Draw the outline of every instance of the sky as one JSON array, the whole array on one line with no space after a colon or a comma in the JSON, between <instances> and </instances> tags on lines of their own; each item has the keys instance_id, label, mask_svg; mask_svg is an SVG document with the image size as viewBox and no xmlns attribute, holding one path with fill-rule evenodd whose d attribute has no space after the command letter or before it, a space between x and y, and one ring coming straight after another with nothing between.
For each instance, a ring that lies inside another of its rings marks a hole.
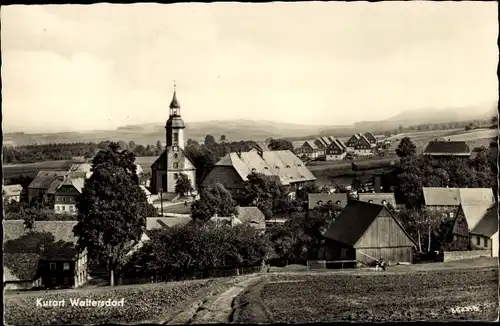
<instances>
[{"instance_id":1,"label":"sky","mask_svg":"<svg viewBox=\"0 0 500 326\"><path fill-rule=\"evenodd\" d=\"M52 132L114 129L120 126L145 123L163 123L167 118L175 80L183 119L187 122L214 120L247 119L316 125L339 125L368 120L383 120L406 110L457 107L496 102L498 95L497 67L499 54L497 45L498 25L496 2L313 2L246 4L239 3L130 4L57 5L1 6L1 26L3 131Z\"/></svg>"}]
</instances>

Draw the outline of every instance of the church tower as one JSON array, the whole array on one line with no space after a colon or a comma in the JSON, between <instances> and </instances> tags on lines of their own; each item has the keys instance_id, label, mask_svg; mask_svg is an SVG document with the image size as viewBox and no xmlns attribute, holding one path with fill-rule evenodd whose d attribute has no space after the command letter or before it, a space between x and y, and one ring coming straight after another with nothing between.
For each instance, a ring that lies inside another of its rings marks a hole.
<instances>
[{"instance_id":1,"label":"church tower","mask_svg":"<svg viewBox=\"0 0 500 326\"><path fill-rule=\"evenodd\" d=\"M184 149L184 131L185 125L181 117L180 112L181 107L177 99L176 92L176 86L174 83L174 90L173 97L169 106L170 110L169 118L166 123L166 146L169 147L173 146L177 146L182 149Z\"/></svg>"}]
</instances>

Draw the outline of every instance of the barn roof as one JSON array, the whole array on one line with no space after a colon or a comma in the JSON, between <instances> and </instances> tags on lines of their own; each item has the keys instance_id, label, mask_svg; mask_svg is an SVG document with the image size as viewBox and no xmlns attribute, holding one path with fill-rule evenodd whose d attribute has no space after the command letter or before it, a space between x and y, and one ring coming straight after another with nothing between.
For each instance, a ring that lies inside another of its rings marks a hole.
<instances>
[{"instance_id":1,"label":"barn roof","mask_svg":"<svg viewBox=\"0 0 500 326\"><path fill-rule=\"evenodd\" d=\"M437 140L433 141L430 141L427 145L424 150L424 154L431 155L464 155L469 156L471 152L470 148L465 141L450 141Z\"/></svg>"},{"instance_id":2,"label":"barn roof","mask_svg":"<svg viewBox=\"0 0 500 326\"><path fill-rule=\"evenodd\" d=\"M317 203L320 201L324 204L328 204L328 201L332 201L333 204L336 204L339 200L343 209L348 203L348 198L346 193L335 193L331 194L323 193L309 193L308 196L308 204L309 210L311 210L320 205Z\"/></svg>"},{"instance_id":3,"label":"barn roof","mask_svg":"<svg viewBox=\"0 0 500 326\"><path fill-rule=\"evenodd\" d=\"M247 207L237 207L238 213L238 219L242 221L244 223L249 223L257 228L265 228L265 216L262 212L258 207L253 207L249 206Z\"/></svg>"},{"instance_id":4,"label":"barn roof","mask_svg":"<svg viewBox=\"0 0 500 326\"><path fill-rule=\"evenodd\" d=\"M168 227L173 227L179 225L185 225L192 221L192 218L189 216L179 216L175 217L147 217L146 220L146 230L160 229Z\"/></svg>"},{"instance_id":5,"label":"barn roof","mask_svg":"<svg viewBox=\"0 0 500 326\"><path fill-rule=\"evenodd\" d=\"M306 144L310 146L313 150L318 149L317 145L313 142L315 141L310 140L306 140L308 141L305 141L301 147L305 145Z\"/></svg>"},{"instance_id":6,"label":"barn roof","mask_svg":"<svg viewBox=\"0 0 500 326\"><path fill-rule=\"evenodd\" d=\"M453 188L431 187L423 187L423 193L426 206L457 206L461 204L468 205L491 205L495 200L492 189L490 188Z\"/></svg>"},{"instance_id":7,"label":"barn roof","mask_svg":"<svg viewBox=\"0 0 500 326\"><path fill-rule=\"evenodd\" d=\"M16 185L4 185L3 188L3 196L7 197L12 196L20 196L23 190L23 189L22 185L18 184L14 184Z\"/></svg>"},{"instance_id":8,"label":"barn roof","mask_svg":"<svg viewBox=\"0 0 500 326\"><path fill-rule=\"evenodd\" d=\"M461 205L462 210L467 221L468 226L470 230L474 229L486 214L491 207L492 207L491 203L488 205Z\"/></svg>"},{"instance_id":9,"label":"barn roof","mask_svg":"<svg viewBox=\"0 0 500 326\"><path fill-rule=\"evenodd\" d=\"M303 161L298 158L295 154L288 150L281 151L266 151L262 152L262 156L257 152L254 151L238 153L230 153L223 157L215 166L232 166L238 173L242 180L246 181L248 176L252 173L261 173L265 175L278 177L282 185L288 185L297 182L301 182L312 181L316 179L312 173L308 170Z\"/></svg>"},{"instance_id":10,"label":"barn roof","mask_svg":"<svg viewBox=\"0 0 500 326\"><path fill-rule=\"evenodd\" d=\"M47 232L53 234L55 242L59 241L70 242L76 243L77 239L73 232L73 227L79 222L75 221L35 221L33 231L36 232ZM4 242L17 239L28 233L25 227L23 220L5 220L3 225L4 231Z\"/></svg>"},{"instance_id":11,"label":"barn roof","mask_svg":"<svg viewBox=\"0 0 500 326\"><path fill-rule=\"evenodd\" d=\"M372 133L368 132L367 131L364 135L370 143L376 143L377 141L375 137L374 137Z\"/></svg>"},{"instance_id":12,"label":"barn roof","mask_svg":"<svg viewBox=\"0 0 500 326\"><path fill-rule=\"evenodd\" d=\"M396 202L394 193L360 193L359 196L359 200L361 201L368 202L371 200L376 204L383 204L384 199L387 203L390 203L394 208L396 204Z\"/></svg>"},{"instance_id":13,"label":"barn roof","mask_svg":"<svg viewBox=\"0 0 500 326\"><path fill-rule=\"evenodd\" d=\"M378 216L382 210L386 210L411 241L411 242L415 244L415 242L402 226L392 213L387 210L384 206L360 201L350 201L337 218L325 234L326 238L340 242L351 246L355 246Z\"/></svg>"},{"instance_id":14,"label":"barn roof","mask_svg":"<svg viewBox=\"0 0 500 326\"><path fill-rule=\"evenodd\" d=\"M477 224L472 228L470 232L471 234L482 235L487 237L491 237L498 232L499 225L498 206L499 205L495 204L486 211L481 218Z\"/></svg>"},{"instance_id":15,"label":"barn roof","mask_svg":"<svg viewBox=\"0 0 500 326\"><path fill-rule=\"evenodd\" d=\"M30 189L42 189L50 191L50 190L55 191L55 189L59 184L59 182L63 181L66 176L68 175L68 171L45 171L43 170L38 172L36 176L29 186Z\"/></svg>"}]
</instances>

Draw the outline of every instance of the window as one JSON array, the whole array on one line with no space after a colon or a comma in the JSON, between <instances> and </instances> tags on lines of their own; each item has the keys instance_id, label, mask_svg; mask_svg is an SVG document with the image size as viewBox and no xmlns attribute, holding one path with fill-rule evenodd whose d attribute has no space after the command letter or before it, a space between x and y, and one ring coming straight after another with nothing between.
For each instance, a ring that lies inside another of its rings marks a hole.
<instances>
[{"instance_id":1,"label":"window","mask_svg":"<svg viewBox=\"0 0 500 326\"><path fill-rule=\"evenodd\" d=\"M317 202L318 205L322 205L323 203L321 200Z\"/></svg>"},{"instance_id":2,"label":"window","mask_svg":"<svg viewBox=\"0 0 500 326\"><path fill-rule=\"evenodd\" d=\"M367 202L372 203L373 203L373 200L370 200Z\"/></svg>"},{"instance_id":3,"label":"window","mask_svg":"<svg viewBox=\"0 0 500 326\"><path fill-rule=\"evenodd\" d=\"M341 201L339 200L335 203L337 204L341 204Z\"/></svg>"},{"instance_id":4,"label":"window","mask_svg":"<svg viewBox=\"0 0 500 326\"><path fill-rule=\"evenodd\" d=\"M476 236L476 243L479 247L480 245L480 240L481 240L480 236Z\"/></svg>"},{"instance_id":5,"label":"window","mask_svg":"<svg viewBox=\"0 0 500 326\"><path fill-rule=\"evenodd\" d=\"M63 264L63 270L69 270L70 268L70 264L66 262Z\"/></svg>"},{"instance_id":6,"label":"window","mask_svg":"<svg viewBox=\"0 0 500 326\"><path fill-rule=\"evenodd\" d=\"M62 211L65 211L65 206L61 206Z\"/></svg>"},{"instance_id":7,"label":"window","mask_svg":"<svg viewBox=\"0 0 500 326\"><path fill-rule=\"evenodd\" d=\"M488 242L489 242L487 238L485 238L484 241L484 247L487 248L488 248Z\"/></svg>"},{"instance_id":8,"label":"window","mask_svg":"<svg viewBox=\"0 0 500 326\"><path fill-rule=\"evenodd\" d=\"M50 263L49 267L50 265L50 270L52 271L56 270L56 263Z\"/></svg>"},{"instance_id":9,"label":"window","mask_svg":"<svg viewBox=\"0 0 500 326\"><path fill-rule=\"evenodd\" d=\"M341 257L346 257L347 255L347 248L342 248L341 253Z\"/></svg>"},{"instance_id":10,"label":"window","mask_svg":"<svg viewBox=\"0 0 500 326\"><path fill-rule=\"evenodd\" d=\"M60 207L59 206L55 206L55 210L58 211L59 211Z\"/></svg>"},{"instance_id":11,"label":"window","mask_svg":"<svg viewBox=\"0 0 500 326\"><path fill-rule=\"evenodd\" d=\"M69 209L72 213L74 210L74 206L70 205L72 206L69 206Z\"/></svg>"},{"instance_id":12,"label":"window","mask_svg":"<svg viewBox=\"0 0 500 326\"><path fill-rule=\"evenodd\" d=\"M178 173L174 173L174 179L178 179Z\"/></svg>"},{"instance_id":13,"label":"window","mask_svg":"<svg viewBox=\"0 0 500 326\"><path fill-rule=\"evenodd\" d=\"M56 278L52 278L51 280L51 284L54 285L56 285L57 281L57 279Z\"/></svg>"},{"instance_id":14,"label":"window","mask_svg":"<svg viewBox=\"0 0 500 326\"><path fill-rule=\"evenodd\" d=\"M386 199L385 201L384 199L382 202L382 205L386 205L387 203Z\"/></svg>"},{"instance_id":15,"label":"window","mask_svg":"<svg viewBox=\"0 0 500 326\"><path fill-rule=\"evenodd\" d=\"M174 158L178 158L178 154L176 152L174 155Z\"/></svg>"},{"instance_id":16,"label":"window","mask_svg":"<svg viewBox=\"0 0 500 326\"><path fill-rule=\"evenodd\" d=\"M178 140L178 136L180 136L176 133L174 133L173 136L174 142L176 142L177 144Z\"/></svg>"},{"instance_id":17,"label":"window","mask_svg":"<svg viewBox=\"0 0 500 326\"><path fill-rule=\"evenodd\" d=\"M326 203L330 205L332 204L332 201L330 200Z\"/></svg>"},{"instance_id":18,"label":"window","mask_svg":"<svg viewBox=\"0 0 500 326\"><path fill-rule=\"evenodd\" d=\"M178 168L178 163L174 162L176 163L173 163L173 168Z\"/></svg>"},{"instance_id":19,"label":"window","mask_svg":"<svg viewBox=\"0 0 500 326\"><path fill-rule=\"evenodd\" d=\"M69 285L69 279L68 278L64 278L64 285L67 286Z\"/></svg>"}]
</instances>

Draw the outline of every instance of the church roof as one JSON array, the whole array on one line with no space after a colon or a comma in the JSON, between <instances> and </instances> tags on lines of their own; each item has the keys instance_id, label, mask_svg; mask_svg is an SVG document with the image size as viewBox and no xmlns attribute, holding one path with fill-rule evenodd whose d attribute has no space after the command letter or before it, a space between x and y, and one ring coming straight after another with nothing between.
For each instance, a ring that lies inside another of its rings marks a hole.
<instances>
[{"instance_id":1,"label":"church roof","mask_svg":"<svg viewBox=\"0 0 500 326\"><path fill-rule=\"evenodd\" d=\"M169 107L172 108L180 109L180 105L178 100L177 99L176 95L176 91L174 91L172 100Z\"/></svg>"}]
</instances>

